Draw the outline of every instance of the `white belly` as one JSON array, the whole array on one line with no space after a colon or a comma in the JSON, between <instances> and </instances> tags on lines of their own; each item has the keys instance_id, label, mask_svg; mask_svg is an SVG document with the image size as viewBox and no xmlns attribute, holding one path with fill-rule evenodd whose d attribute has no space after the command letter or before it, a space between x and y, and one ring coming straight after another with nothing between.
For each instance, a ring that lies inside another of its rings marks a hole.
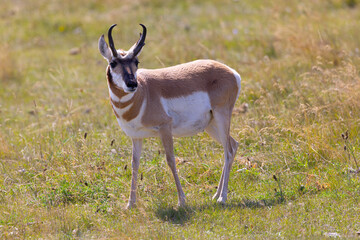
<instances>
[{"instance_id":1,"label":"white belly","mask_svg":"<svg viewBox=\"0 0 360 240\"><path fill-rule=\"evenodd\" d=\"M196 92L192 94L187 96L176 98L161 98L161 102L163 106L165 111L172 119L172 132L174 136L191 136L203 131L209 123L211 119L211 106L209 97L207 93L203 92Z\"/></svg>"},{"instance_id":2,"label":"white belly","mask_svg":"<svg viewBox=\"0 0 360 240\"><path fill-rule=\"evenodd\" d=\"M176 98L162 98L160 99L165 112L172 118L172 134L177 137L184 136L191 136L203 131L209 123L211 119L211 106L208 94L204 92L197 92L187 96ZM124 133L132 138L137 138L158 137L158 126L148 127L143 127L141 120L146 106L146 102L144 102L141 107L139 114L133 119L129 121L129 122L121 118L116 119ZM113 106L116 113L120 116L132 107L130 105L123 109L119 109Z\"/></svg>"}]
</instances>

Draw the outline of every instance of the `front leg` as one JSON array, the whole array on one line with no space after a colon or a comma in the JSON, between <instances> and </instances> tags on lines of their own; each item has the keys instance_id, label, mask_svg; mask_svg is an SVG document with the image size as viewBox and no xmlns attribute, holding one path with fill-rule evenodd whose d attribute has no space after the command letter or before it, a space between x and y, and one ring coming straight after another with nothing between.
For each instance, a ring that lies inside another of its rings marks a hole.
<instances>
[{"instance_id":1,"label":"front leg","mask_svg":"<svg viewBox=\"0 0 360 240\"><path fill-rule=\"evenodd\" d=\"M135 205L136 201L136 196L137 180L138 170L139 166L140 158L142 147L142 139L132 139L132 143L133 147L132 152L132 178L130 195L129 200L127 207L127 209L129 209L133 207Z\"/></svg>"},{"instance_id":2,"label":"front leg","mask_svg":"<svg viewBox=\"0 0 360 240\"><path fill-rule=\"evenodd\" d=\"M181 206L185 206L185 202L186 200L185 195L182 189L176 168L176 164L173 149L173 139L171 130L171 126L172 125L168 124L166 125L161 127L159 131L161 140L165 150L167 163L169 166L171 170L174 177L178 193L178 205Z\"/></svg>"}]
</instances>

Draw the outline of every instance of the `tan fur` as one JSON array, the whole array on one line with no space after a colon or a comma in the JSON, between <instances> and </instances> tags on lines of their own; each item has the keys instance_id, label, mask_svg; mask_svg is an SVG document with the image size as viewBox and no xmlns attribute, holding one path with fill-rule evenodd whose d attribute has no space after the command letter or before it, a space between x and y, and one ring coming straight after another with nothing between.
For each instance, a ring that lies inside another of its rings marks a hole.
<instances>
[{"instance_id":1,"label":"tan fur","mask_svg":"<svg viewBox=\"0 0 360 240\"><path fill-rule=\"evenodd\" d=\"M111 100L114 105L118 108L124 108L133 103L130 109L122 115L122 118L127 121L134 119L139 113L142 101L146 99L147 104L142 120L143 126L158 126L169 120L169 118L161 107L160 97L167 98L175 98L189 95L195 92L201 91L209 93L212 109L228 106L231 111L235 103L238 87L233 72L226 66L218 62L211 60L199 60L167 68L149 70L151 69L139 69L137 77L138 85L137 90L132 98L124 103ZM111 79L110 69L107 69L108 83L111 90L119 99L128 94L116 86Z\"/></svg>"},{"instance_id":2,"label":"tan fur","mask_svg":"<svg viewBox=\"0 0 360 240\"><path fill-rule=\"evenodd\" d=\"M238 89L234 75L228 67L218 62L210 60L200 60L183 64L167 68L152 70L146 70L144 69L138 73L138 81L143 83L143 84L147 89L147 98L152 100L148 102L143 116L142 121L145 126L156 125L160 125L167 119L164 115L166 114L161 107L160 101L160 97L167 98L175 98L192 94L192 93L200 91L207 92L209 96L212 108L222 107L227 104L231 108L234 106Z\"/></svg>"}]
</instances>

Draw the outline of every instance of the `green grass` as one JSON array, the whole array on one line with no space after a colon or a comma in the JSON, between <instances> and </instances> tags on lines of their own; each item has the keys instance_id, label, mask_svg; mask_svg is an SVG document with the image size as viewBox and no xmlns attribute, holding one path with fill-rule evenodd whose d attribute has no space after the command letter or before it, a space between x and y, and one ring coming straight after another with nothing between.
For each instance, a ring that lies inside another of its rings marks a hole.
<instances>
[{"instance_id":1,"label":"green grass","mask_svg":"<svg viewBox=\"0 0 360 240\"><path fill-rule=\"evenodd\" d=\"M33 238L51 238L192 239L221 239L326 238L329 233L336 233L345 238L355 238L360 230L360 176L354 159L360 160L360 79L358 67L360 63L359 38L360 18L359 1L351 0L307 1L229 1L152 1L148 0L138 1L3 1L0 11L0 239ZM131 182L131 142L119 128L110 107L105 76L106 63L97 50L97 40L114 23L118 24L114 36L117 47L127 49L138 39L141 22L148 27L147 41L140 57L141 67L155 69L201 58L209 58L221 61L237 70L242 75L242 90L233 115L231 134L240 144L230 176L228 203L222 207L211 200L221 174L223 149L204 133L193 137L175 139L175 145L180 179L188 200L188 207L178 209L175 184L164 158L164 152L158 139L145 139L141 161L137 208L130 211L125 210ZM243 103L248 104L248 112L241 113ZM345 142L341 135L347 131L350 137ZM77 54L69 54L73 48Z\"/></svg>"}]
</instances>

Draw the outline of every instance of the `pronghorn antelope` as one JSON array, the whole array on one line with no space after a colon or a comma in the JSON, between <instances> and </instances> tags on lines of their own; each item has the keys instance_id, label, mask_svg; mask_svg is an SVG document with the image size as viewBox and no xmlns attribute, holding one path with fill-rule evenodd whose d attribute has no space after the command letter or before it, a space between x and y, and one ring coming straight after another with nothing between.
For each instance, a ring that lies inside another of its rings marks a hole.
<instances>
[{"instance_id":1,"label":"pronghorn antelope","mask_svg":"<svg viewBox=\"0 0 360 240\"><path fill-rule=\"evenodd\" d=\"M143 137L160 137L166 153L166 159L174 177L178 194L178 206L184 206L186 199L178 177L173 149L173 137L194 135L204 130L224 147L225 160L220 181L214 198L220 203L225 203L227 196L229 173L239 144L230 135L231 114L240 91L241 76L233 69L221 63L211 60L198 60L166 68L156 69L138 69L138 57L144 45L147 31L145 26L140 24L143 30L138 41L128 51L116 50L112 36L112 29L117 25L115 24L109 28L108 33L109 47L105 41L103 34L100 38L98 47L101 54L108 62L106 73L111 103L114 113L121 128L132 140L132 175L131 190L127 208L134 206L136 199L137 178Z\"/></svg>"}]
</instances>

